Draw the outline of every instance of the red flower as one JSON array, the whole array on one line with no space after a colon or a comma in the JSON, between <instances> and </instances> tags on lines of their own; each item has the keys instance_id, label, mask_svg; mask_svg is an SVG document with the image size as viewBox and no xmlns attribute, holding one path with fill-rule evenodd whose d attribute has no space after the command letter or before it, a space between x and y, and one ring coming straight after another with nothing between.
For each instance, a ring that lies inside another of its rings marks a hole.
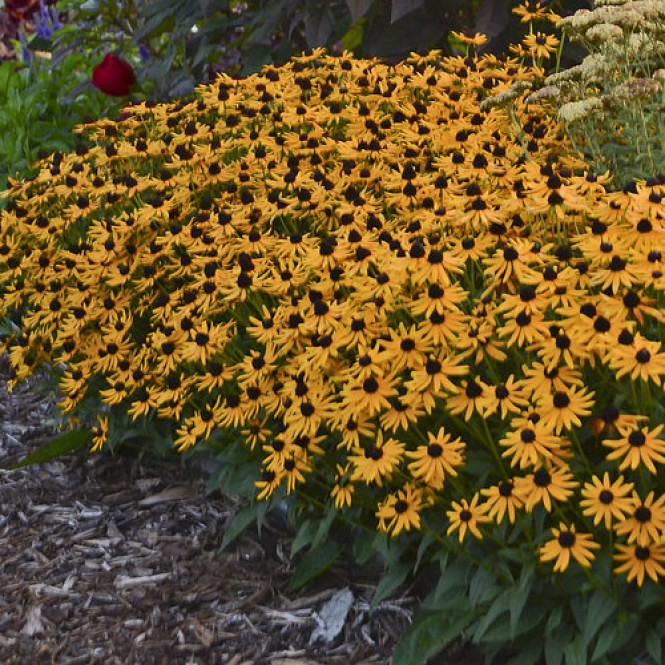
<instances>
[{"instance_id":1,"label":"red flower","mask_svg":"<svg viewBox=\"0 0 665 665\"><path fill-rule=\"evenodd\" d=\"M130 64L123 59L112 54L106 54L101 63L94 68L92 78L92 84L105 94L116 96L124 96L128 94L131 87L135 80L134 71Z\"/></svg>"}]
</instances>

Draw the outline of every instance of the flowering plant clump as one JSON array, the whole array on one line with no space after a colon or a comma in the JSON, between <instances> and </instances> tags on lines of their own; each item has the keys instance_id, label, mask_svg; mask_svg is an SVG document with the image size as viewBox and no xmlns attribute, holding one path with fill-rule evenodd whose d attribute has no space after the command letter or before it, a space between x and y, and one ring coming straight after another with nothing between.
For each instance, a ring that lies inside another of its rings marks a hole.
<instances>
[{"instance_id":1,"label":"flowering plant clump","mask_svg":"<svg viewBox=\"0 0 665 665\"><path fill-rule=\"evenodd\" d=\"M598 0L593 10L580 11L559 21L557 26L569 40L583 46L589 53L580 64L547 77L542 88L536 95L553 99L558 109L558 115L572 141L586 154L597 170L609 169L619 181L651 175L665 163L665 132L661 122L665 100L665 4L655 0Z\"/></svg>"},{"instance_id":2,"label":"flowering plant clump","mask_svg":"<svg viewBox=\"0 0 665 665\"><path fill-rule=\"evenodd\" d=\"M656 175L615 191L608 176L586 171L564 138L561 126L535 104L514 103L519 136L502 108L479 109L482 100L539 74L515 61L492 56L444 58L435 52L393 65L315 52L239 81L223 76L188 101L127 106L121 119L87 125L77 152L44 159L34 179L11 183L0 220L1 309L8 322L3 340L18 382L45 363L58 380L62 410L74 418L97 410L93 450L122 438L133 423L150 423L171 438L177 449L237 450L255 470L256 495L263 500L290 494L303 498L301 510L324 510L379 529L439 565L443 574L429 604L457 618L448 628L495 646L529 633L537 653L604 654L633 646L636 633L661 630L647 612L663 606L658 581L665 572L664 403L661 390L665 376L663 247L665 178ZM449 592L455 581L464 586L474 570L470 593Z\"/></svg>"}]
</instances>

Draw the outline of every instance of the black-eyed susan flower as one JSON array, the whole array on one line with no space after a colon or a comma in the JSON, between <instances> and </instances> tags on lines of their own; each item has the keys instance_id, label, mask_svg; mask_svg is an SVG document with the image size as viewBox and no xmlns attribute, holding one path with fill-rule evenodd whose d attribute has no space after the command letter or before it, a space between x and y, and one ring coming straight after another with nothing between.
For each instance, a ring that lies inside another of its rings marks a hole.
<instances>
[{"instance_id":1,"label":"black-eyed susan flower","mask_svg":"<svg viewBox=\"0 0 665 665\"><path fill-rule=\"evenodd\" d=\"M572 496L574 488L579 485L569 468L565 466L557 466L551 465L538 468L534 473L524 477L518 477L514 478L515 492L523 501L526 511L531 512L535 506L541 503L548 512L552 512L552 499L565 503Z\"/></svg>"},{"instance_id":2,"label":"black-eyed susan flower","mask_svg":"<svg viewBox=\"0 0 665 665\"><path fill-rule=\"evenodd\" d=\"M335 483L332 488L330 494L337 509L341 509L345 507L351 507L355 487L350 478L351 472L351 466L349 462L343 466L339 464L336 465Z\"/></svg>"},{"instance_id":3,"label":"black-eyed susan flower","mask_svg":"<svg viewBox=\"0 0 665 665\"><path fill-rule=\"evenodd\" d=\"M635 580L638 587L642 587L646 575L657 584L665 574L665 545L657 543L649 543L644 545L636 544L625 545L616 543L614 558L616 565L613 572L620 574L625 574L629 582Z\"/></svg>"},{"instance_id":4,"label":"black-eyed susan flower","mask_svg":"<svg viewBox=\"0 0 665 665\"><path fill-rule=\"evenodd\" d=\"M573 387L583 387L584 383L581 372L577 367L559 366L549 366L541 362L535 362L529 365L522 365L524 376L523 383L526 393L531 395L536 400L545 398L555 392L564 391Z\"/></svg>"},{"instance_id":5,"label":"black-eyed susan flower","mask_svg":"<svg viewBox=\"0 0 665 665\"><path fill-rule=\"evenodd\" d=\"M488 386L483 395L483 409L485 418L497 412L503 420L510 413L516 414L523 411L528 405L528 401L524 395L524 387L521 381L516 380L512 373L505 381L500 382L495 385Z\"/></svg>"},{"instance_id":6,"label":"black-eyed susan flower","mask_svg":"<svg viewBox=\"0 0 665 665\"><path fill-rule=\"evenodd\" d=\"M505 449L502 453L502 457L507 457L511 459L511 466L517 466L521 469L537 466L542 461L551 459L561 446L561 438L554 434L552 429L545 426L542 420L531 420L527 419L516 420L512 423L515 427L499 440L499 445Z\"/></svg>"},{"instance_id":7,"label":"black-eyed susan flower","mask_svg":"<svg viewBox=\"0 0 665 665\"><path fill-rule=\"evenodd\" d=\"M306 480L305 474L311 473L311 464L309 460L304 457L293 455L283 460L283 470L280 475L282 476L282 481L285 481L287 494L291 494L296 488L296 484L304 484Z\"/></svg>"},{"instance_id":8,"label":"black-eyed susan flower","mask_svg":"<svg viewBox=\"0 0 665 665\"><path fill-rule=\"evenodd\" d=\"M484 411L485 397L490 388L484 381L477 377L476 378L462 381L458 392L454 395L447 397L446 402L448 411L452 414L462 413L465 421L469 421L475 412L482 416Z\"/></svg>"},{"instance_id":9,"label":"black-eyed susan flower","mask_svg":"<svg viewBox=\"0 0 665 665\"><path fill-rule=\"evenodd\" d=\"M424 365L412 372L410 380L404 383L408 390L423 393L427 391L433 396L440 396L445 392L456 393L458 389L451 379L468 374L468 367L462 365L459 359L452 355L438 354L434 356L428 356Z\"/></svg>"},{"instance_id":10,"label":"black-eyed susan flower","mask_svg":"<svg viewBox=\"0 0 665 665\"><path fill-rule=\"evenodd\" d=\"M653 381L659 387L665 375L665 352L661 351L661 342L645 339L641 337L634 339L634 343L629 345L616 345L608 349L608 361L611 367L615 369L617 378L624 376L629 376L631 380Z\"/></svg>"},{"instance_id":11,"label":"black-eyed susan flower","mask_svg":"<svg viewBox=\"0 0 665 665\"><path fill-rule=\"evenodd\" d=\"M656 464L661 465L665 460L665 440L660 437L665 425L660 425L650 431L647 426L640 429L624 429L621 433L623 438L617 439L604 439L603 445L613 450L606 457L610 460L620 460L619 469L623 470L627 468L634 470L643 465L651 474L657 474Z\"/></svg>"},{"instance_id":12,"label":"black-eyed susan flower","mask_svg":"<svg viewBox=\"0 0 665 665\"><path fill-rule=\"evenodd\" d=\"M585 515L593 518L594 525L598 525L602 521L608 531L612 526L613 519L620 522L631 512L632 505L630 495L634 483L627 483L621 475L612 482L609 473L605 471L602 480L597 476L592 476L591 482L586 482L581 492L583 499L579 502Z\"/></svg>"},{"instance_id":13,"label":"black-eyed susan flower","mask_svg":"<svg viewBox=\"0 0 665 665\"><path fill-rule=\"evenodd\" d=\"M255 486L259 491L256 498L260 500L268 499L276 490L281 484L285 476L285 472L280 470L264 469L259 480L255 481Z\"/></svg>"},{"instance_id":14,"label":"black-eyed susan flower","mask_svg":"<svg viewBox=\"0 0 665 665\"><path fill-rule=\"evenodd\" d=\"M485 503L488 507L488 516L496 521L497 525L501 523L507 514L510 524L515 523L516 517L516 511L523 506L523 502L514 491L514 487L512 481L504 480L493 486L481 489L481 494L486 498Z\"/></svg>"},{"instance_id":15,"label":"black-eyed susan flower","mask_svg":"<svg viewBox=\"0 0 665 665\"><path fill-rule=\"evenodd\" d=\"M451 31L450 34L455 40L463 44L473 46L481 46L487 42L487 35L480 33L475 33L472 35L467 35L461 32Z\"/></svg>"},{"instance_id":16,"label":"black-eyed susan flower","mask_svg":"<svg viewBox=\"0 0 665 665\"><path fill-rule=\"evenodd\" d=\"M454 438L441 427L436 434L428 431L428 444L419 446L413 451L406 451L407 458L414 460L407 467L414 478L435 489L442 489L446 476L456 476L458 473L457 469L463 465L465 444L460 438Z\"/></svg>"},{"instance_id":17,"label":"black-eyed susan flower","mask_svg":"<svg viewBox=\"0 0 665 665\"><path fill-rule=\"evenodd\" d=\"M581 566L586 568L590 567L594 558L593 550L601 549L601 545L593 540L590 534L576 532L575 523L568 526L563 522L559 522L558 528L551 528L553 538L540 548L540 560L546 562L554 560L554 572L563 572L568 568L571 558L575 559Z\"/></svg>"},{"instance_id":18,"label":"black-eyed susan flower","mask_svg":"<svg viewBox=\"0 0 665 665\"><path fill-rule=\"evenodd\" d=\"M480 493L475 493L470 502L466 498L462 498L460 502L453 501L451 505L451 509L446 512L449 522L447 533L449 535L457 532L458 537L460 544L469 532L480 541L483 537L480 525L490 522L491 518L487 514L489 506L485 503L478 503L480 498Z\"/></svg>"},{"instance_id":19,"label":"black-eyed susan flower","mask_svg":"<svg viewBox=\"0 0 665 665\"><path fill-rule=\"evenodd\" d=\"M408 430L410 425L417 423L420 418L424 416L425 412L425 407L411 396L404 395L402 398L399 396L391 400L391 409L380 414L379 421L382 428L387 431L395 433L400 430Z\"/></svg>"},{"instance_id":20,"label":"black-eyed susan flower","mask_svg":"<svg viewBox=\"0 0 665 665\"><path fill-rule=\"evenodd\" d=\"M549 20L552 16L555 23L559 18L546 3L539 0L526 0L512 9L511 12L520 17L520 21L524 23L541 20Z\"/></svg>"},{"instance_id":21,"label":"black-eyed susan flower","mask_svg":"<svg viewBox=\"0 0 665 665\"><path fill-rule=\"evenodd\" d=\"M396 373L404 369L422 367L425 363L432 345L427 333L412 326L407 329L405 325L400 322L397 329L390 329L391 339L383 343L382 353L385 357L386 362L392 366L392 371Z\"/></svg>"},{"instance_id":22,"label":"black-eyed susan flower","mask_svg":"<svg viewBox=\"0 0 665 665\"><path fill-rule=\"evenodd\" d=\"M345 412L338 411L331 416L329 423L332 429L340 434L341 438L339 443L339 447L351 450L355 447L359 447L361 438L374 439L377 428L375 422L368 414L361 413L354 417L349 415Z\"/></svg>"},{"instance_id":23,"label":"black-eyed susan flower","mask_svg":"<svg viewBox=\"0 0 665 665\"><path fill-rule=\"evenodd\" d=\"M97 424L92 429L92 441L91 452L99 451L103 447L107 440L108 436L109 422L107 416L103 416L97 415Z\"/></svg>"},{"instance_id":24,"label":"black-eyed susan flower","mask_svg":"<svg viewBox=\"0 0 665 665\"><path fill-rule=\"evenodd\" d=\"M573 426L581 426L580 418L591 414L594 401L594 393L583 389L570 388L565 390L558 390L546 397L542 396L537 403L545 425L552 427L557 435L564 429L569 429Z\"/></svg>"},{"instance_id":25,"label":"black-eyed susan flower","mask_svg":"<svg viewBox=\"0 0 665 665\"><path fill-rule=\"evenodd\" d=\"M257 443L262 445L266 441L271 433L271 430L266 425L266 419L253 418L241 431L241 434L245 444L250 448L248 449L253 450Z\"/></svg>"},{"instance_id":26,"label":"black-eyed susan flower","mask_svg":"<svg viewBox=\"0 0 665 665\"><path fill-rule=\"evenodd\" d=\"M639 545L645 546L652 542L660 542L662 535L665 530L665 494L656 498L654 491L649 492L643 501L637 491L633 489L630 501L630 506L627 517L615 525L614 529L617 534L627 536L628 543L635 542Z\"/></svg>"},{"instance_id":27,"label":"black-eyed susan flower","mask_svg":"<svg viewBox=\"0 0 665 665\"><path fill-rule=\"evenodd\" d=\"M561 41L554 35L539 32L528 34L522 41L525 54L539 61L549 59L556 51Z\"/></svg>"},{"instance_id":28,"label":"black-eyed susan flower","mask_svg":"<svg viewBox=\"0 0 665 665\"><path fill-rule=\"evenodd\" d=\"M356 447L348 458L353 464L352 481L362 481L368 484L374 483L380 487L385 479L389 479L400 464L404 454L405 444L392 437L385 439L383 431L379 430L376 434L376 438L364 448Z\"/></svg>"},{"instance_id":29,"label":"black-eyed susan flower","mask_svg":"<svg viewBox=\"0 0 665 665\"><path fill-rule=\"evenodd\" d=\"M390 494L378 507L376 514L379 524L379 531L388 532L394 537L403 531L418 530L420 526L420 513L423 507L423 490L408 483L402 488Z\"/></svg>"},{"instance_id":30,"label":"black-eyed susan flower","mask_svg":"<svg viewBox=\"0 0 665 665\"><path fill-rule=\"evenodd\" d=\"M342 389L341 393L350 414L356 414L365 411L371 415L390 408L389 398L397 396L396 381L395 376L378 376L371 375L350 382Z\"/></svg>"}]
</instances>

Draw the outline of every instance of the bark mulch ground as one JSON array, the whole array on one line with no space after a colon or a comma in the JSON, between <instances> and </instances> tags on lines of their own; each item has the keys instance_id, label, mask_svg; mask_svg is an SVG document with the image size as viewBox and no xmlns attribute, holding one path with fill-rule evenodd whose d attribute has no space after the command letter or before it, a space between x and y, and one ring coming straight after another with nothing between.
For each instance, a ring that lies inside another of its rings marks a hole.
<instances>
[{"instance_id":1,"label":"bark mulch ground","mask_svg":"<svg viewBox=\"0 0 665 665\"><path fill-rule=\"evenodd\" d=\"M419 603L407 591L369 611L369 602L379 579L362 579L350 568L333 569L323 580L296 593L287 591L291 572L284 533L268 525L260 539L251 533L219 553L224 530L240 506L232 497L206 496L202 477L182 467L177 459L156 459L75 453L44 464L12 470L6 468L54 436L56 429L52 397L40 395L38 379L7 393L5 385L0 385L0 662L11 664L53 663L156 664L244 664L305 665L319 663L388 663L397 640L414 616ZM483 661L460 643L435 660L440 665L472 665Z\"/></svg>"}]
</instances>

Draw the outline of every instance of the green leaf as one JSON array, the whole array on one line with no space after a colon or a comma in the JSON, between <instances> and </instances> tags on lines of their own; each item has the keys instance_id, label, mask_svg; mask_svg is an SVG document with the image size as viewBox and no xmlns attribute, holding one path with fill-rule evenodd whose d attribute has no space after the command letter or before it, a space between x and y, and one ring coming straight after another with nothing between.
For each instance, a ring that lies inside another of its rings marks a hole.
<instances>
[{"instance_id":1,"label":"green leaf","mask_svg":"<svg viewBox=\"0 0 665 665\"><path fill-rule=\"evenodd\" d=\"M308 14L305 19L305 38L308 45L313 48L316 47L325 46L329 38L333 31L335 23L333 15L329 8L322 12L320 8Z\"/></svg>"},{"instance_id":2,"label":"green leaf","mask_svg":"<svg viewBox=\"0 0 665 665\"><path fill-rule=\"evenodd\" d=\"M363 530L353 536L353 554L356 562L359 566L363 566L370 562L373 558L377 556L377 551L374 544L376 534L373 531Z\"/></svg>"},{"instance_id":3,"label":"green leaf","mask_svg":"<svg viewBox=\"0 0 665 665\"><path fill-rule=\"evenodd\" d=\"M93 433L89 430L75 430L62 435L42 446L9 468L14 469L48 461L55 459L72 451L86 447L92 441Z\"/></svg>"},{"instance_id":4,"label":"green leaf","mask_svg":"<svg viewBox=\"0 0 665 665\"><path fill-rule=\"evenodd\" d=\"M601 591L597 591L592 594L588 607L584 614L582 629L582 633L585 648L587 647L598 632L602 625L606 622L616 609L616 605L613 599Z\"/></svg>"},{"instance_id":5,"label":"green leaf","mask_svg":"<svg viewBox=\"0 0 665 665\"><path fill-rule=\"evenodd\" d=\"M349 9L351 16L352 23L356 23L367 13L374 1L375 0L346 0L346 3Z\"/></svg>"},{"instance_id":6,"label":"green leaf","mask_svg":"<svg viewBox=\"0 0 665 665\"><path fill-rule=\"evenodd\" d=\"M502 594L492 603L480 622L474 633L473 640L474 642L479 643L492 624L500 615L509 610L510 604L510 598L509 594Z\"/></svg>"},{"instance_id":7,"label":"green leaf","mask_svg":"<svg viewBox=\"0 0 665 665\"><path fill-rule=\"evenodd\" d=\"M543 647L542 635L531 633L525 640L520 641L519 652L516 656L509 661L509 665L542 665Z\"/></svg>"},{"instance_id":8,"label":"green leaf","mask_svg":"<svg viewBox=\"0 0 665 665\"><path fill-rule=\"evenodd\" d=\"M467 576L472 565L470 562L457 557L453 559L451 554L451 564L447 566L447 560L441 562L445 564L445 570L442 570L440 577L434 592L432 602L439 603L441 599L451 594L452 591L460 587L464 588L466 593Z\"/></svg>"},{"instance_id":9,"label":"green leaf","mask_svg":"<svg viewBox=\"0 0 665 665\"><path fill-rule=\"evenodd\" d=\"M170 17L168 14L159 12L150 17L143 25L136 29L133 35L136 42L140 41L148 37L162 34L165 30Z\"/></svg>"},{"instance_id":10,"label":"green leaf","mask_svg":"<svg viewBox=\"0 0 665 665\"><path fill-rule=\"evenodd\" d=\"M662 637L652 629L649 629L646 636L646 649L653 660L657 663L662 662Z\"/></svg>"},{"instance_id":11,"label":"green leaf","mask_svg":"<svg viewBox=\"0 0 665 665\"><path fill-rule=\"evenodd\" d=\"M291 591L297 590L326 571L335 561L343 549L343 545L335 540L331 539L316 548L312 549L305 554L295 569L294 573L288 588Z\"/></svg>"},{"instance_id":12,"label":"green leaf","mask_svg":"<svg viewBox=\"0 0 665 665\"><path fill-rule=\"evenodd\" d=\"M634 637L636 632L639 628L639 617L634 614L630 614L614 624L613 640L610 648L613 650L619 650Z\"/></svg>"},{"instance_id":13,"label":"green leaf","mask_svg":"<svg viewBox=\"0 0 665 665\"><path fill-rule=\"evenodd\" d=\"M370 609L372 609L385 598L403 584L410 570L410 566L403 563L396 563L389 566L388 570L382 577L375 591L370 604Z\"/></svg>"},{"instance_id":14,"label":"green leaf","mask_svg":"<svg viewBox=\"0 0 665 665\"><path fill-rule=\"evenodd\" d=\"M290 552L292 557L300 551L304 547L312 545L316 533L317 527L316 522L310 519L307 519L302 522L295 535L290 545Z\"/></svg>"},{"instance_id":15,"label":"green leaf","mask_svg":"<svg viewBox=\"0 0 665 665\"><path fill-rule=\"evenodd\" d=\"M225 532L219 550L221 553L225 549L242 534L249 525L256 522L258 518L260 507L263 505L262 502L255 502L239 511L225 528Z\"/></svg>"},{"instance_id":16,"label":"green leaf","mask_svg":"<svg viewBox=\"0 0 665 665\"><path fill-rule=\"evenodd\" d=\"M469 610L457 615L453 614L449 611L438 610L422 611L405 632L396 647L392 661L392 665L422 665L444 648L467 628L476 617L476 611Z\"/></svg>"},{"instance_id":17,"label":"green leaf","mask_svg":"<svg viewBox=\"0 0 665 665\"><path fill-rule=\"evenodd\" d=\"M546 665L561 665L564 653L564 649L570 640L573 632L571 626L564 624L559 626L554 630L546 634L545 641L545 647L544 652Z\"/></svg>"},{"instance_id":18,"label":"green leaf","mask_svg":"<svg viewBox=\"0 0 665 665\"><path fill-rule=\"evenodd\" d=\"M548 619L545 629L546 634L549 634L555 631L555 630L561 623L563 615L563 609L561 605L557 605L550 613Z\"/></svg>"},{"instance_id":19,"label":"green leaf","mask_svg":"<svg viewBox=\"0 0 665 665\"><path fill-rule=\"evenodd\" d=\"M431 545L436 542L432 534L426 533L421 537L416 557L416 561L414 567L414 573L418 570L422 561L423 557Z\"/></svg>"},{"instance_id":20,"label":"green leaf","mask_svg":"<svg viewBox=\"0 0 665 665\"><path fill-rule=\"evenodd\" d=\"M495 597L500 588L496 583L496 578L491 572L484 568L479 568L472 577L469 587L469 600L474 607Z\"/></svg>"},{"instance_id":21,"label":"green leaf","mask_svg":"<svg viewBox=\"0 0 665 665\"><path fill-rule=\"evenodd\" d=\"M522 569L519 582L510 592L510 624L511 638L515 636L518 624L530 595L534 581L534 567L525 565Z\"/></svg>"},{"instance_id":22,"label":"green leaf","mask_svg":"<svg viewBox=\"0 0 665 665\"><path fill-rule=\"evenodd\" d=\"M564 650L566 665L587 665L587 650L585 646L583 636L579 633L575 638L575 639L567 644Z\"/></svg>"},{"instance_id":23,"label":"green leaf","mask_svg":"<svg viewBox=\"0 0 665 665\"><path fill-rule=\"evenodd\" d=\"M248 75L257 71L270 62L271 58L271 50L269 46L261 45L257 45L255 46L251 46L245 53L245 63L242 71L243 75Z\"/></svg>"},{"instance_id":24,"label":"green leaf","mask_svg":"<svg viewBox=\"0 0 665 665\"><path fill-rule=\"evenodd\" d=\"M421 7L424 3L424 0L392 0L391 13L391 23L395 23L401 18Z\"/></svg>"},{"instance_id":25,"label":"green leaf","mask_svg":"<svg viewBox=\"0 0 665 665\"><path fill-rule=\"evenodd\" d=\"M608 624L598 635L590 663L594 663L604 656L610 651L614 637L614 628L613 624Z\"/></svg>"},{"instance_id":26,"label":"green leaf","mask_svg":"<svg viewBox=\"0 0 665 665\"><path fill-rule=\"evenodd\" d=\"M353 51L362 44L364 29L366 22L366 18L363 17L353 24L342 37L342 45L345 50Z\"/></svg>"},{"instance_id":27,"label":"green leaf","mask_svg":"<svg viewBox=\"0 0 665 665\"><path fill-rule=\"evenodd\" d=\"M311 547L315 548L322 544L327 538L330 532L330 528L338 514L335 508L329 508L326 513L323 519L319 519L318 528L311 543Z\"/></svg>"}]
</instances>

